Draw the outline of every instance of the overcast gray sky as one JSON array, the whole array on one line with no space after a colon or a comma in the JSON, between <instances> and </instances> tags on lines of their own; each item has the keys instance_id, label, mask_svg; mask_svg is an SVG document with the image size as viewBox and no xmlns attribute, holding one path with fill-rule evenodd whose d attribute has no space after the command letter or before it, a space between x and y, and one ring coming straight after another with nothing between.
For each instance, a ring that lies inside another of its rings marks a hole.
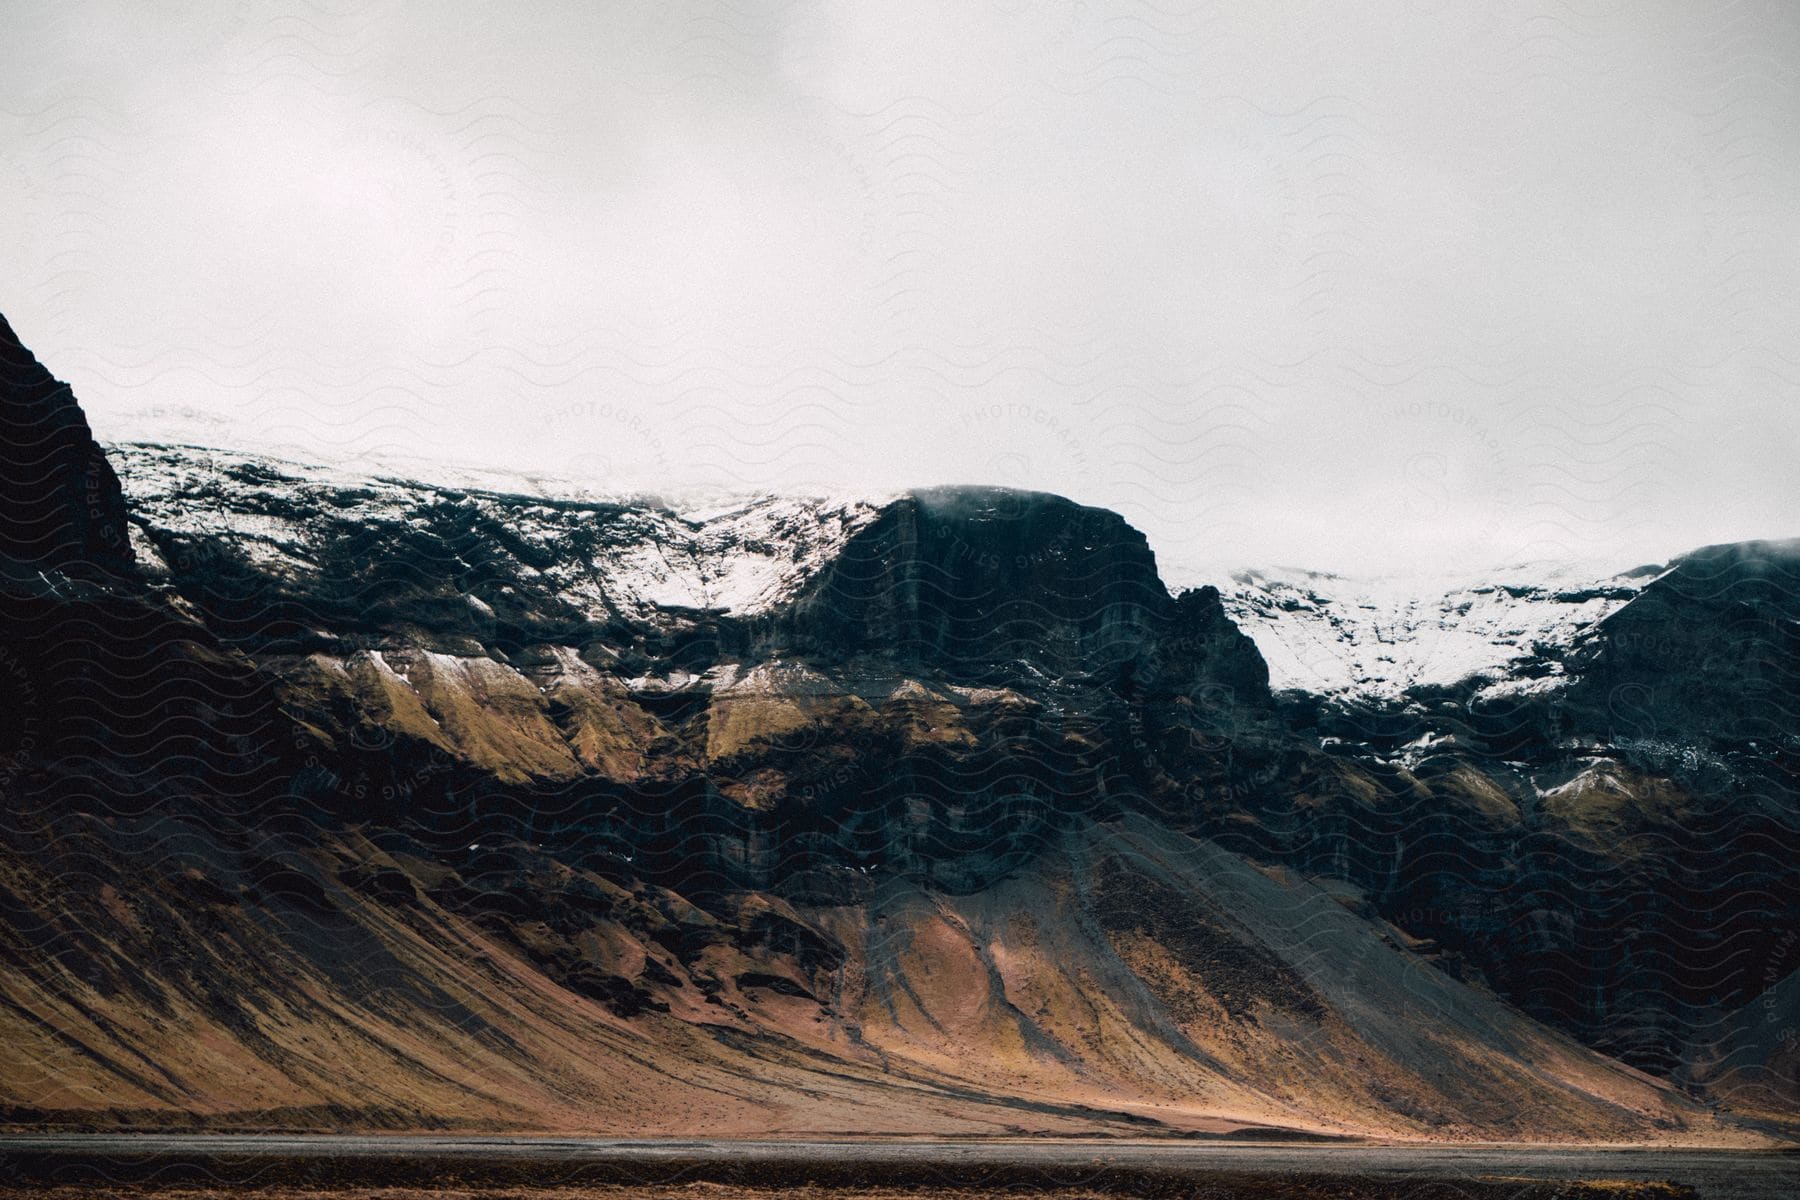
<instances>
[{"instance_id":1,"label":"overcast gray sky","mask_svg":"<svg viewBox=\"0 0 1800 1200\"><path fill-rule=\"evenodd\" d=\"M1174 575L1266 562L1365 570L1542 557L1651 557L1703 541L1795 534L1800 495L1800 5L1593 0L1568 4L991 2L371 4L6 0L0 69L0 309L80 395L102 437L218 444L311 459L470 464L571 476L603 490L842 490L970 481L1032 486L1119 509L1147 532Z\"/></svg>"}]
</instances>

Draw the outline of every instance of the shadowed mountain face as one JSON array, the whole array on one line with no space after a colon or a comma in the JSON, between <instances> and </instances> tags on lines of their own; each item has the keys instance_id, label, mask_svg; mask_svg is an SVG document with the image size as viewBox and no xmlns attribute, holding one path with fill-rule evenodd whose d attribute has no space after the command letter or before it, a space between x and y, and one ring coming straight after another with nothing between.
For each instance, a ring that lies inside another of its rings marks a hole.
<instances>
[{"instance_id":1,"label":"shadowed mountain face","mask_svg":"<svg viewBox=\"0 0 1800 1200\"><path fill-rule=\"evenodd\" d=\"M246 731L267 729L275 698L248 662L227 652L199 624L151 597L136 572L125 503L114 469L95 441L69 388L36 361L0 318L0 643L0 786L13 832L18 818L37 805L143 806L160 804L192 787L216 804L244 790L268 755L244 758Z\"/></svg>"},{"instance_id":2,"label":"shadowed mountain face","mask_svg":"<svg viewBox=\"0 0 1800 1200\"><path fill-rule=\"evenodd\" d=\"M1698 734L1715 743L1790 751L1800 712L1800 539L1707 547L1686 556L1607 622L1577 651L1581 685L1577 698L1590 722L1605 721L1616 737L1693 741Z\"/></svg>"},{"instance_id":3,"label":"shadowed mountain face","mask_svg":"<svg viewBox=\"0 0 1800 1200\"><path fill-rule=\"evenodd\" d=\"M86 419L67 385L56 379L20 342L4 318L0 316L0 513L0 560L75 573L125 569L132 561L123 499L116 474L91 435Z\"/></svg>"},{"instance_id":4,"label":"shadowed mountain face","mask_svg":"<svg viewBox=\"0 0 1800 1200\"><path fill-rule=\"evenodd\" d=\"M1780 1119L1792 1054L1741 1015L1780 998L1782 932L1796 928L1791 723L1767 707L1794 689L1789 547L1702 552L1665 574L1556 656L1552 689L1419 689L1358 706L1270 691L1265 662L1211 587L1170 595L1142 536L1116 515L1041 494L958 488L857 503L756 499L707 513L438 488L186 448L114 447L123 500L81 509L76 471L51 480L71 531L55 558L11 542L4 649L12 676L0 867L0 1101L20 1121L737 1132L1215 1130L1253 1126L1405 1136L1728 1140L1748 1135L1672 1084L1730 1083L1734 1104ZM1611 696L1642 683L1656 728L1628 724ZM56 509L37 491L4 497L33 520ZM83 425L59 454L74 464L97 457ZM1716 679L1722 659L1758 682L1741 692ZM128 510L135 562L108 541ZM1650 635L1681 640L1680 653L1642 658Z\"/></svg>"}]
</instances>

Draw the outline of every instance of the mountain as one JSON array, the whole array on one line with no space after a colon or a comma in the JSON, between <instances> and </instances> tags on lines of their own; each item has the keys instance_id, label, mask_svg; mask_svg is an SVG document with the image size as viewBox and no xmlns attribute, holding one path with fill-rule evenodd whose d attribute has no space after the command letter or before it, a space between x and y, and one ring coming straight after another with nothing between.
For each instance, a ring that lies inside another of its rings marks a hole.
<instances>
[{"instance_id":1,"label":"mountain","mask_svg":"<svg viewBox=\"0 0 1800 1200\"><path fill-rule=\"evenodd\" d=\"M105 453L123 486L98 527L127 522L129 555L83 533L55 560L13 554L4 594L9 707L0 867L0 1099L13 1123L698 1132L1199 1132L1249 1128L1427 1138L1747 1141L1789 1110L1761 1100L1736 1116L1718 1064L1780 1073L1784 1059L1734 1035L1731 1014L1783 994L1768 978L1796 912L1791 725L1745 723L1790 677L1778 551L1697 561L1607 592L1568 638L1517 640L1485 676L1307 692L1270 673L1246 580L1170 593L1145 538L1115 514L1044 494L966 487L859 500L762 497L683 508L385 479L194 447L112 446ZM1742 719L1714 704L1687 713L1673 682L1650 701L1654 730L1616 718L1603 699L1664 666L1631 658L1642 625L1705 650L1668 668L1704 674L1721 656L1763 672ZM96 527L78 487L60 475L51 494L71 531ZM1551 582L1542 605L1582 608ZM1532 671L1555 686L1495 688Z\"/></svg>"},{"instance_id":2,"label":"mountain","mask_svg":"<svg viewBox=\"0 0 1800 1200\"><path fill-rule=\"evenodd\" d=\"M1453 949L1527 1011L1627 1060L1696 1086L1724 1079L1719 1054L1731 1060L1732 1099L1751 1094L1738 1085L1754 1075L1762 1095L1794 1095L1794 990L1780 986L1800 963L1795 957L1796 754L1800 712L1800 541L1709 546L1660 565L1610 575L1536 566L1495 571L1488 579L1375 584L1296 572L1242 572L1225 604L1270 656L1290 724L1316 732L1337 755L1459 790L1474 783L1493 806L1516 805L1519 828L1497 851L1508 880L1473 887L1468 838L1435 885L1416 872L1409 929ZM1743 1028L1758 1029L1755 1055L1744 1050Z\"/></svg>"}]
</instances>

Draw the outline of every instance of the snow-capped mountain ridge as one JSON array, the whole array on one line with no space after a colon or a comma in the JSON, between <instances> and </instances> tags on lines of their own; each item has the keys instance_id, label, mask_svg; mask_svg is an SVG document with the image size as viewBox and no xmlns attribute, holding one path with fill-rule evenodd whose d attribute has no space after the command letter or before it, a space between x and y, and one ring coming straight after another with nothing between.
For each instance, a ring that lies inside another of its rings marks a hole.
<instances>
[{"instance_id":1,"label":"snow-capped mountain ridge","mask_svg":"<svg viewBox=\"0 0 1800 1200\"><path fill-rule=\"evenodd\" d=\"M651 498L554 497L505 487L512 477L487 477L480 488L359 474L342 467L304 464L198 447L131 444L107 447L125 476L128 500L145 524L176 535L225 535L254 562L301 574L323 570L322 516L375 529L420 525L425 511L447 503L473 509L473 518L500 529L547 586L592 617L673 609L725 610L741 615L764 611L786 598L880 511L881 501L772 496L708 497L705 508L683 513ZM226 493L234 499L230 506L195 504Z\"/></svg>"},{"instance_id":2,"label":"snow-capped mountain ridge","mask_svg":"<svg viewBox=\"0 0 1800 1200\"><path fill-rule=\"evenodd\" d=\"M175 535L225 536L256 565L303 576L325 570L322 525L350 520L370 529L416 527L439 505L460 505L488 527L503 530L537 583L592 618L670 610L712 610L744 616L768 611L791 597L899 494L865 497L698 494L676 505L651 496L605 496L559 481L484 471L420 481L200 447L130 444L109 447L141 523ZM1292 567L1221 572L1216 580L1227 614L1254 642L1268 664L1271 687L1344 701L1394 703L1414 688L1453 685L1477 676L1492 691L1542 689L1561 680L1560 658L1583 634L1635 596L1663 568L1533 562L1488 570L1364 578ZM139 557L154 569L159 552L137 531ZM203 503L228 493L231 505Z\"/></svg>"}]
</instances>

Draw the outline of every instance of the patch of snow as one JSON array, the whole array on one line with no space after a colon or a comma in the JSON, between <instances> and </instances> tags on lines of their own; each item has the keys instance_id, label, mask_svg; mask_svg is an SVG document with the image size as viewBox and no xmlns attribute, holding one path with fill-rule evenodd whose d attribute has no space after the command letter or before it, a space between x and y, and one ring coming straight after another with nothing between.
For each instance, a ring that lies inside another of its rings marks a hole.
<instances>
[{"instance_id":1,"label":"patch of snow","mask_svg":"<svg viewBox=\"0 0 1800 1200\"><path fill-rule=\"evenodd\" d=\"M1293 569L1239 571L1219 590L1227 613L1255 642L1269 666L1272 688L1364 701L1397 701L1412 687L1456 684L1472 678L1492 678L1491 687L1517 693L1551 689L1562 683L1549 663L1544 678L1498 678L1544 651L1568 647L1577 636L1629 601L1650 580L1647 574L1624 575L1601 568L1533 563L1456 576L1351 577Z\"/></svg>"}]
</instances>

